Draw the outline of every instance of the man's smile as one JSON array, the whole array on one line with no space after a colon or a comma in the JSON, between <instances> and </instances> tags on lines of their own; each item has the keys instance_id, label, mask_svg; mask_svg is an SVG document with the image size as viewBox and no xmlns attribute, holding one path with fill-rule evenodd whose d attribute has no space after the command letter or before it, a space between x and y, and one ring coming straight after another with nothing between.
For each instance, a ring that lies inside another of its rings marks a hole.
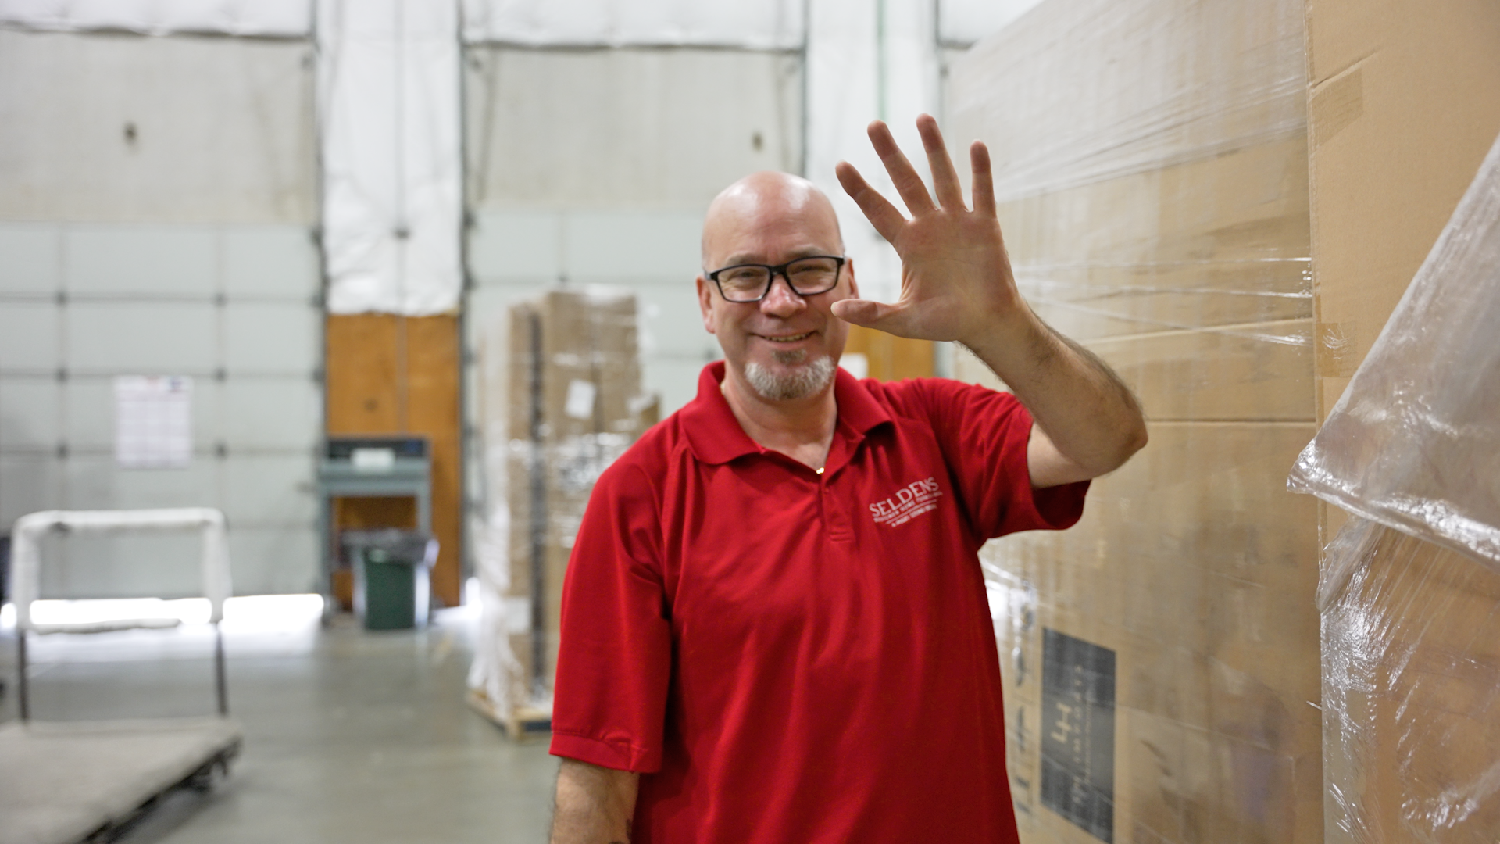
<instances>
[{"instance_id":1,"label":"man's smile","mask_svg":"<svg viewBox=\"0 0 1500 844\"><path fill-rule=\"evenodd\" d=\"M804 332L799 334L775 336L769 335L755 335L770 342L777 343L793 343L798 342L813 336L813 332Z\"/></svg>"}]
</instances>

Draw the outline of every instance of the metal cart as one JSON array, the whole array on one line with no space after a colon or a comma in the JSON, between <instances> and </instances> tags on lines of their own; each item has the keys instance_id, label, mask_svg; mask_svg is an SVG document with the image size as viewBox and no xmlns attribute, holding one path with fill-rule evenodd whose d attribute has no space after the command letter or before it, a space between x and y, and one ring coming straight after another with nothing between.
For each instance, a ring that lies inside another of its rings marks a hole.
<instances>
[{"instance_id":1,"label":"metal cart","mask_svg":"<svg viewBox=\"0 0 1500 844\"><path fill-rule=\"evenodd\" d=\"M243 728L228 715L222 630L223 605L231 590L224 515L213 508L113 511L48 511L21 517L12 534L12 590L17 622L19 722L0 727L0 844L68 844L109 840L176 788L208 789L217 776L224 776L242 746ZM83 628L47 629L32 622L31 603L39 597L40 539L50 532L98 532L185 529L202 531L202 586L211 606L210 620L215 630L215 677L218 717L75 723L32 723L28 683L27 640L31 632L96 632Z\"/></svg>"}]
</instances>

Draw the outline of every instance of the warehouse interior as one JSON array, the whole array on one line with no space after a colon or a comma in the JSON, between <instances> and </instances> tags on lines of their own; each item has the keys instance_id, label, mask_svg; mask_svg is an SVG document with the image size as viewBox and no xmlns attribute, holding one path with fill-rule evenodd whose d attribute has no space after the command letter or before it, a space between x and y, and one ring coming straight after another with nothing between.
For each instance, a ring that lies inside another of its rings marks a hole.
<instances>
[{"instance_id":1,"label":"warehouse interior","mask_svg":"<svg viewBox=\"0 0 1500 844\"><path fill-rule=\"evenodd\" d=\"M935 115L957 159L975 138L990 148L1001 224L1021 292L1039 316L1111 365L1141 399L1152 444L1121 470L1096 481L1080 525L993 541L981 554L1004 682L1010 794L1024 843L1494 842L1500 820L1500 315L1500 8L1482 0L1430 5L1411 0L1002 0L442 0L0 0L0 572L0 727L214 715L217 647L242 746L206 780L152 794L90 840L20 823L18 796L44 782L36 771L0 764L0 841L545 841L557 764L546 745L560 584L593 479L646 429L692 400L700 368L721 356L694 296L705 207L727 183L758 169L803 174L833 198L864 297L890 302L900 292L901 262L834 180L840 160L883 176L864 129L879 118L913 149L917 114ZM904 339L852 330L844 368L878 380L938 376L1004 388L979 360L955 345ZM392 530L427 538L394 599L364 561ZM177 512L150 527L67 516L101 511Z\"/></svg>"}]
</instances>

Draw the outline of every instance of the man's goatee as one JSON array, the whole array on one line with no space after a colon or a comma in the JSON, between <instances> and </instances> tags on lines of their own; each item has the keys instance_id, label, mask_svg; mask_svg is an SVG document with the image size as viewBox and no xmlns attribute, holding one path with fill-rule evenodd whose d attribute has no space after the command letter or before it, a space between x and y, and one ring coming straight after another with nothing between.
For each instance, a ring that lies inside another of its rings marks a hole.
<instances>
[{"instance_id":1,"label":"man's goatee","mask_svg":"<svg viewBox=\"0 0 1500 844\"><path fill-rule=\"evenodd\" d=\"M794 368L784 373L775 373L756 363L749 363L746 367L746 378L754 390L763 398L769 400L797 400L815 395L828 386L834 375L835 365L830 357L820 356L811 362Z\"/></svg>"}]
</instances>

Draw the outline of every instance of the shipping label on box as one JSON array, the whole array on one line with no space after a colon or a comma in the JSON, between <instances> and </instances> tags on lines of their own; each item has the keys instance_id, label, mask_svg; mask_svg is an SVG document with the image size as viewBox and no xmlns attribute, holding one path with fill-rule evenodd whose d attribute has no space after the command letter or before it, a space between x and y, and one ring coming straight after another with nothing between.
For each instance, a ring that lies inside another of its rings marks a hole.
<instances>
[{"instance_id":1,"label":"shipping label on box","mask_svg":"<svg viewBox=\"0 0 1500 844\"><path fill-rule=\"evenodd\" d=\"M1046 627L1043 639L1040 797L1042 804L1107 844L1113 839L1115 705L1116 652Z\"/></svg>"}]
</instances>

